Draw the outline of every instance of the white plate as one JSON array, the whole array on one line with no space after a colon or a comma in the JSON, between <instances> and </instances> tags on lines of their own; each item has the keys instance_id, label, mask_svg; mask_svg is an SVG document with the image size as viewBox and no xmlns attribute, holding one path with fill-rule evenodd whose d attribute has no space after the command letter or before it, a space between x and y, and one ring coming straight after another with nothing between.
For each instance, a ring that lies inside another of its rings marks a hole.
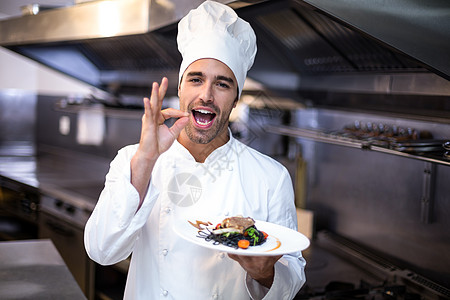
<instances>
[{"instance_id":1,"label":"white plate","mask_svg":"<svg viewBox=\"0 0 450 300\"><path fill-rule=\"evenodd\" d=\"M275 224L256 220L255 225L258 230L266 232L268 235L266 242L264 244L257 246L251 246L246 249L238 249L220 244L214 246L213 241L207 241L203 238L198 237L198 229L189 224L188 219L183 222L175 223L174 230L179 236L188 241L201 246L223 252L242 255L267 256L281 255L288 254L304 250L309 246L310 242L308 238L302 234L289 228ZM200 220L203 221L209 221L214 224L221 222L223 218L215 222L215 220ZM195 220L189 220L194 223L195 223Z\"/></svg>"}]
</instances>

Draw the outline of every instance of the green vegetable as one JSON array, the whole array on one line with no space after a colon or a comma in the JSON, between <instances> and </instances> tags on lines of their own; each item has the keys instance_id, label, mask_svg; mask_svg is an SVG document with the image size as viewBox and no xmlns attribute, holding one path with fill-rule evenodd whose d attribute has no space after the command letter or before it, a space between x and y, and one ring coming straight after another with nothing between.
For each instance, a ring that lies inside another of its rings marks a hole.
<instances>
[{"instance_id":1,"label":"green vegetable","mask_svg":"<svg viewBox=\"0 0 450 300\"><path fill-rule=\"evenodd\" d=\"M255 246L259 241L259 236L255 228L253 227L251 227L246 230L248 236L252 238L253 240L253 246Z\"/></svg>"}]
</instances>

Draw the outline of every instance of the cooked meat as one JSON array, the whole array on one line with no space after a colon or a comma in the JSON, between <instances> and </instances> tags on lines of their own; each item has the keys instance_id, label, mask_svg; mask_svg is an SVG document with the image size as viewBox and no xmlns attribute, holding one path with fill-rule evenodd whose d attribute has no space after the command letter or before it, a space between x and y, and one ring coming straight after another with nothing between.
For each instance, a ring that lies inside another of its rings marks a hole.
<instances>
[{"instance_id":1,"label":"cooked meat","mask_svg":"<svg viewBox=\"0 0 450 300\"><path fill-rule=\"evenodd\" d=\"M255 223L253 219L249 217L229 217L231 218L227 218L222 221L222 226L225 228L233 228L237 229L240 233L242 233L248 228L254 225Z\"/></svg>"}]
</instances>

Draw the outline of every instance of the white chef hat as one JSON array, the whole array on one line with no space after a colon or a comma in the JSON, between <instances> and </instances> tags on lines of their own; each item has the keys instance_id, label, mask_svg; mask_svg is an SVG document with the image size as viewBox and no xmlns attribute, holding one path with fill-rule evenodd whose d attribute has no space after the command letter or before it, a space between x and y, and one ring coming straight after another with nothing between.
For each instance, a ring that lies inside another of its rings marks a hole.
<instances>
[{"instance_id":1,"label":"white chef hat","mask_svg":"<svg viewBox=\"0 0 450 300\"><path fill-rule=\"evenodd\" d=\"M181 19L178 25L178 34L177 39L178 47L183 59L180 67L179 78L179 84L183 74L190 64L199 59L206 58L211 58L216 59L227 65L232 71L236 78L238 86L239 96L241 95L247 73L253 64L257 49L256 44L256 37L254 32L249 23L238 17L234 10L226 5L213 1L205 1L197 8L190 11L185 17Z\"/></svg>"}]
</instances>

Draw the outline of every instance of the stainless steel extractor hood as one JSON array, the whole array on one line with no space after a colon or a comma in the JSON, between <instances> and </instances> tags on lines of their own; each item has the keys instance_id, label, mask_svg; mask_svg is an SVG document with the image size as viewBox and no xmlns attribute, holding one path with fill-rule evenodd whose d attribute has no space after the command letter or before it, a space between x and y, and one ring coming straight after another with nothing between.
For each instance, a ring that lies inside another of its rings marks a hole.
<instances>
[{"instance_id":1,"label":"stainless steel extractor hood","mask_svg":"<svg viewBox=\"0 0 450 300\"><path fill-rule=\"evenodd\" d=\"M302 89L360 91L375 93L393 93L443 95L450 95L450 3L445 0L403 0L387 3L382 0L246 0L239 1L221 0L237 10L238 14L251 23L258 36L258 53L254 66L249 75L269 88L292 90ZM107 0L86 2L69 7L47 10L37 14L8 19L0 21L0 45L117 95L126 94L148 95L150 83L168 75L172 90L176 87L178 67L181 59L176 46L177 22L191 9L199 5L203 0Z\"/></svg>"},{"instance_id":2,"label":"stainless steel extractor hood","mask_svg":"<svg viewBox=\"0 0 450 300\"><path fill-rule=\"evenodd\" d=\"M255 66L258 72L249 73L252 77L267 84L274 82L280 85L293 81L296 89L312 89L330 91L353 91L357 92L440 95L450 95L450 2L441 0L421 1L404 0L386 3L381 0L307 0L303 1L270 1L264 4L244 9L240 13L252 22L264 47L272 50L261 53L266 65L271 61L271 70L279 70L279 81L259 63ZM286 66L283 71L292 70L284 73L280 66Z\"/></svg>"},{"instance_id":3,"label":"stainless steel extractor hood","mask_svg":"<svg viewBox=\"0 0 450 300\"><path fill-rule=\"evenodd\" d=\"M199 5L203 0L182 1L162 0L111 0L107 1L89 1L66 7L45 10L37 14L8 19L0 22L0 45L29 57L55 69L98 87L114 92L123 87L127 87L133 92L140 87L149 86L153 80L160 80L161 75L174 76L180 58L176 47L175 36L176 32L174 28L169 28L167 34L158 34L157 30L176 24L189 10Z\"/></svg>"}]
</instances>

